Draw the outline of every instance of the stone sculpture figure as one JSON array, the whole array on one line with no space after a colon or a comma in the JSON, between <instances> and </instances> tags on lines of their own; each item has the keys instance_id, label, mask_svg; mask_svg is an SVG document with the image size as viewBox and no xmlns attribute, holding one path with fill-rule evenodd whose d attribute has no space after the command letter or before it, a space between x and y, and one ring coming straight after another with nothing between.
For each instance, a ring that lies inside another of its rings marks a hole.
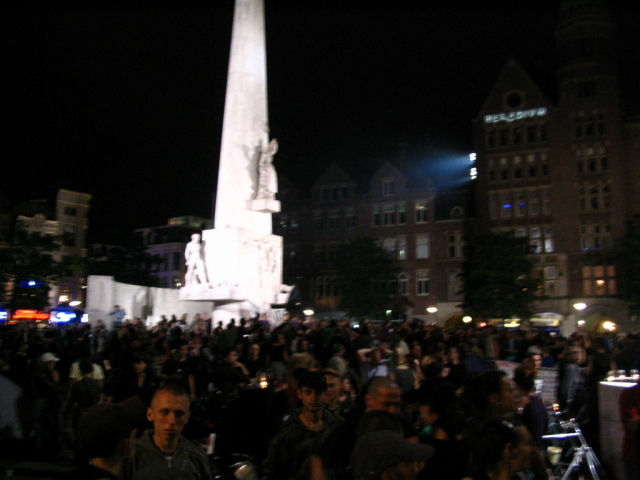
<instances>
[{"instance_id":1,"label":"stone sculpture figure","mask_svg":"<svg viewBox=\"0 0 640 480\"><path fill-rule=\"evenodd\" d=\"M203 284L208 284L206 267L203 255L203 250L199 234L194 234L191 236L191 240L187 245L185 251L185 256L187 271L185 277L185 287L196 283Z\"/></svg>"},{"instance_id":2,"label":"stone sculpture figure","mask_svg":"<svg viewBox=\"0 0 640 480\"><path fill-rule=\"evenodd\" d=\"M277 175L273 163L273 157L278 149L278 143L276 139L272 139L267 146L262 148L261 154L258 165L258 187L256 197L256 199L274 199L277 191Z\"/></svg>"}]
</instances>

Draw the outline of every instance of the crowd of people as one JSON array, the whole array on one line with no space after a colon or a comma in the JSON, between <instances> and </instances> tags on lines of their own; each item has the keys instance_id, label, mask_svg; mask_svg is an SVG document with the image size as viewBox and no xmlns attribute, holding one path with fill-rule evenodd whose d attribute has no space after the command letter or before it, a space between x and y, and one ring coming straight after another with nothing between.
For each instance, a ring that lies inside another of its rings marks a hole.
<instances>
[{"instance_id":1,"label":"crowd of people","mask_svg":"<svg viewBox=\"0 0 640 480\"><path fill-rule=\"evenodd\" d=\"M547 478L542 436L546 433L549 401L543 397L541 367L556 368L559 373L557 399L566 414L578 419L597 450L597 385L611 369L640 369L640 336L574 334L568 338L542 331L506 331L492 327L448 329L415 321L377 323L364 321L356 327L348 320L309 320L302 317L285 318L275 329L255 318L214 325L204 314L191 319L172 316L149 328L139 318L126 319L115 329L107 329L102 322L43 328L30 324L0 326L0 363L3 376L19 390L16 426L3 428L4 453L57 462L68 460L71 451L79 465L67 478L212 478L212 472L248 455L267 480L348 480L401 479L458 480L465 478L513 478L516 471L529 470L535 479ZM508 360L520 364L512 376L494 368L491 360ZM213 432L217 436L206 457L204 440ZM632 466L638 444L631 442L629 462Z\"/></svg>"}]
</instances>

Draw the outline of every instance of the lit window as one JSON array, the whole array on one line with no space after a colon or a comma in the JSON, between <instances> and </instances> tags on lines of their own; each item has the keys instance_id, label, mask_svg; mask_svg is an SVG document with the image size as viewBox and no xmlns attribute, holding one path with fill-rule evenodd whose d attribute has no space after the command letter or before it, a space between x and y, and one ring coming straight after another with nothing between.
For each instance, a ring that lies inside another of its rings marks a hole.
<instances>
[{"instance_id":1,"label":"lit window","mask_svg":"<svg viewBox=\"0 0 640 480\"><path fill-rule=\"evenodd\" d=\"M397 248L398 260L404 260L407 258L406 237L402 236L398 236L400 237L397 237L397 242L396 244Z\"/></svg>"},{"instance_id":2,"label":"lit window","mask_svg":"<svg viewBox=\"0 0 640 480\"><path fill-rule=\"evenodd\" d=\"M422 201L415 203L415 221L417 224L421 223L425 223L429 221L429 211L426 202Z\"/></svg>"},{"instance_id":3,"label":"lit window","mask_svg":"<svg viewBox=\"0 0 640 480\"><path fill-rule=\"evenodd\" d=\"M430 240L428 235L420 235L416 237L416 258L421 259L429 258L430 252Z\"/></svg>"}]
</instances>

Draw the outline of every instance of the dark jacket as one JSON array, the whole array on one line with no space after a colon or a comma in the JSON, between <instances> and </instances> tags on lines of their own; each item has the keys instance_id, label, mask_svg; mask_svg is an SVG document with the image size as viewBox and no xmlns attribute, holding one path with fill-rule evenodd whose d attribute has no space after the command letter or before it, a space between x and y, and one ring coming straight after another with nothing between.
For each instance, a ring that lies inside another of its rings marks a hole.
<instances>
[{"instance_id":1,"label":"dark jacket","mask_svg":"<svg viewBox=\"0 0 640 480\"><path fill-rule=\"evenodd\" d=\"M297 410L283 423L278 432L270 443L267 456L263 463L264 474L270 480L290 480L308 477L304 468L308 468L308 457L314 453L334 428L343 421L342 417L334 414L325 409L323 413L323 429L319 432L309 430L302 422L299 417L301 410Z\"/></svg>"},{"instance_id":2,"label":"dark jacket","mask_svg":"<svg viewBox=\"0 0 640 480\"><path fill-rule=\"evenodd\" d=\"M158 449L152 439L153 430L146 430L143 435L136 443L135 450L126 469L124 478L136 480L212 480L208 459L202 449L181 436L176 452L172 456L167 456Z\"/></svg>"}]
</instances>

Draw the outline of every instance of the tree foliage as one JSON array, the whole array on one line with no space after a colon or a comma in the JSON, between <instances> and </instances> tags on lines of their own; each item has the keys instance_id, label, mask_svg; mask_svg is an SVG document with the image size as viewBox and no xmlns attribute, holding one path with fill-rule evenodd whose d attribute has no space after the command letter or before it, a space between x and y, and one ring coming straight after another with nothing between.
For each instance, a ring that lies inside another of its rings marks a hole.
<instances>
[{"instance_id":1,"label":"tree foliage","mask_svg":"<svg viewBox=\"0 0 640 480\"><path fill-rule=\"evenodd\" d=\"M60 237L29 231L18 224L13 234L12 243L0 247L0 280L4 283L14 286L5 299L12 308L26 308L42 310L48 307L49 303L48 296L51 284L55 284L62 277L70 273L72 265L55 260L54 253L59 250Z\"/></svg>"},{"instance_id":2,"label":"tree foliage","mask_svg":"<svg viewBox=\"0 0 640 480\"><path fill-rule=\"evenodd\" d=\"M619 297L629 303L629 313L633 315L640 315L640 218L630 225L628 234L622 238L615 252L616 256L618 283L620 291Z\"/></svg>"},{"instance_id":3,"label":"tree foliage","mask_svg":"<svg viewBox=\"0 0 640 480\"><path fill-rule=\"evenodd\" d=\"M477 236L468 243L467 257L463 265L464 299L462 307L467 314L477 317L490 318L509 318L513 316L521 318L530 318L532 311L531 305L536 298L537 282L532 279L531 274L533 265L528 255L530 249L528 238L517 238L509 233L493 233L485 235Z\"/></svg>"},{"instance_id":4,"label":"tree foliage","mask_svg":"<svg viewBox=\"0 0 640 480\"><path fill-rule=\"evenodd\" d=\"M400 309L408 303L406 297L398 295L397 277L400 272L400 268L397 262L371 238L358 238L340 246L337 251L337 285L341 293L340 308L357 317L367 317L389 310Z\"/></svg>"},{"instance_id":5,"label":"tree foliage","mask_svg":"<svg viewBox=\"0 0 640 480\"><path fill-rule=\"evenodd\" d=\"M116 247L110 249L105 255L88 257L86 264L87 275L95 275L112 276L115 281L129 284L153 287L160 287L160 280L154 273L156 266L161 263L161 259L157 256L148 254L142 247L127 248L123 247Z\"/></svg>"}]
</instances>

